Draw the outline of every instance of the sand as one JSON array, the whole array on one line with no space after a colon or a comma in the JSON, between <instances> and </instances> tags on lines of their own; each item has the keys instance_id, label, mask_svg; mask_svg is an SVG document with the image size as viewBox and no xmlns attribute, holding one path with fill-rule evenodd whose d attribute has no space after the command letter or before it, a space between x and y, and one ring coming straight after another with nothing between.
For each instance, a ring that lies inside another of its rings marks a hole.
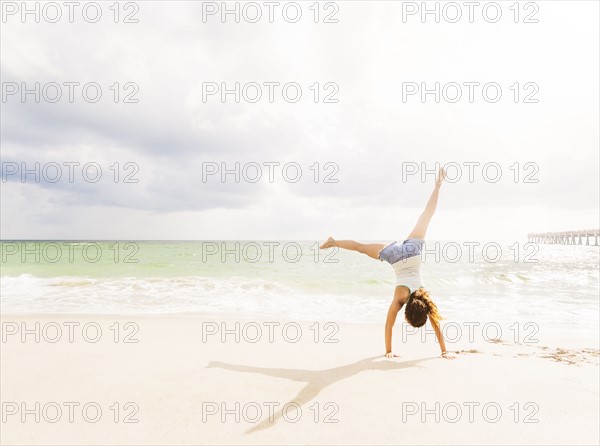
<instances>
[{"instance_id":1,"label":"sand","mask_svg":"<svg viewBox=\"0 0 600 446\"><path fill-rule=\"evenodd\" d=\"M453 361L440 358L437 342L412 334L402 343L399 325L395 331L394 350L401 358L383 359L383 326L227 319L195 316L142 317L136 316L2 316L1 370L2 444L54 445L121 444L135 445L210 444L599 444L599 373L597 339L591 339L587 348L572 348L560 338L555 344L517 344L508 339L493 342L465 339L448 347L459 352ZM222 339L222 324L231 331ZM23 329L31 330L23 340Z\"/></svg>"}]
</instances>

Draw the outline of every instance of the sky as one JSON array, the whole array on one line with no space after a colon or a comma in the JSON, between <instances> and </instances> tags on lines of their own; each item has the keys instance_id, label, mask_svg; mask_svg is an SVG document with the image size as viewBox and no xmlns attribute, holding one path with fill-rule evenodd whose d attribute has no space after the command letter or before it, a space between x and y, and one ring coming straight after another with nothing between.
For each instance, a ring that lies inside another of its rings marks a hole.
<instances>
[{"instance_id":1,"label":"sky","mask_svg":"<svg viewBox=\"0 0 600 446\"><path fill-rule=\"evenodd\" d=\"M121 240L298 239L350 238L368 240L400 240L410 232L433 187L436 167L446 165L450 180L443 187L428 239L526 240L527 233L599 228L599 3L594 1L522 1L516 11L512 1L493 4L470 11L463 3L427 2L430 9L439 8L439 24L433 14L421 16L421 2L378 1L304 2L281 2L271 13L264 2L238 2L239 24L234 14L221 16L222 2L145 2L121 3L117 12L101 1L101 16L95 21L95 9L74 10L72 24L66 6L40 8L39 24L34 14L21 16L21 2L2 2L1 43L1 142L0 238L5 239L117 239Z\"/></svg>"}]
</instances>

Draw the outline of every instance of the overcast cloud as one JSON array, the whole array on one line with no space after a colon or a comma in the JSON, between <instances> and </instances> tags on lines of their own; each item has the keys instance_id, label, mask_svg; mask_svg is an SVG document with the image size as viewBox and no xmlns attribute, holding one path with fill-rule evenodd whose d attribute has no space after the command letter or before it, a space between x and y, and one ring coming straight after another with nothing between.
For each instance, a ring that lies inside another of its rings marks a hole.
<instances>
[{"instance_id":1,"label":"overcast cloud","mask_svg":"<svg viewBox=\"0 0 600 446\"><path fill-rule=\"evenodd\" d=\"M276 14L274 23L221 22L215 16L202 22L202 2L139 2L138 23L114 23L111 16L91 25L76 15L75 22L43 23L3 15L1 34L1 73L3 93L13 84L97 82L104 92L98 103L87 103L77 88L73 104L64 96L56 103L3 95L1 107L1 238L10 239L319 239L329 235L367 239L400 239L409 232L433 185L433 174L423 184L418 174L403 181L402 163L459 163L464 178L443 188L438 213L430 228L431 239L524 239L527 232L599 227L599 6L597 2L538 2L537 23L514 23L511 17L492 24L475 15L475 23L423 23L414 17L402 23L402 2L338 2L337 23L314 23L308 15L297 23L288 23ZM503 96L497 103L486 102L476 88L474 102L420 101L417 94L403 102L402 83L499 83ZM304 96L296 103L285 102L278 87L273 104L267 100L267 86L259 102L220 102L216 94L203 101L203 83L300 83ZM56 183L10 173L23 163L32 168L35 163L63 165L63 177ZM231 169L237 162L246 167L246 177L255 178L254 162L262 166L262 178L255 183L229 175L223 183L219 174L203 177L203 169L224 163ZM481 165L496 162L502 169L503 176L496 184L483 179ZM103 170L97 183L82 180L80 166L96 162ZM294 178L296 165L303 169L299 182L284 181L281 166L297 162L285 173ZM136 103L123 103L128 81L137 84ZM323 103L327 83L337 84L336 103ZM524 103L527 82L537 84L536 103ZM65 162L79 162L73 183L68 181ZM473 184L466 179L468 162L479 162ZM120 101L115 104L110 86L120 82ZM320 83L319 103L314 103L311 85ZM519 101L515 104L510 87L519 82ZM266 163L276 163L272 183ZM119 181L110 167L119 162ZM519 163L519 182L514 182L515 163ZM504 15L510 13L508 2L502 2ZM304 15L312 3L301 3ZM523 182L527 175L539 182Z\"/></svg>"}]
</instances>

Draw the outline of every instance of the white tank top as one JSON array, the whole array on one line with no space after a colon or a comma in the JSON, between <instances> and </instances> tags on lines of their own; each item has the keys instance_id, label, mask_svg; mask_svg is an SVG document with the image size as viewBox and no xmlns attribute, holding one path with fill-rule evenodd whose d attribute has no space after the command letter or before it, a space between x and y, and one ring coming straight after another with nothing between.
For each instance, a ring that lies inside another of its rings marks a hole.
<instances>
[{"instance_id":1,"label":"white tank top","mask_svg":"<svg viewBox=\"0 0 600 446\"><path fill-rule=\"evenodd\" d=\"M397 262L392 265L396 278L396 286L403 285L409 287L411 293L420 287L425 287L425 285L420 274L421 258L420 254Z\"/></svg>"}]
</instances>

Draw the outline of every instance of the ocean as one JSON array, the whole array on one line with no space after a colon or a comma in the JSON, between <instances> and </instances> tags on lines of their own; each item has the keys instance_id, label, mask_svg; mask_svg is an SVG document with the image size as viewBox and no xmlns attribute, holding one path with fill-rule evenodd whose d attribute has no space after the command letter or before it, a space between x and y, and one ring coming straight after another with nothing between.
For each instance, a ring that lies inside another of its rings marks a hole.
<instances>
[{"instance_id":1,"label":"ocean","mask_svg":"<svg viewBox=\"0 0 600 446\"><path fill-rule=\"evenodd\" d=\"M249 318L270 318L361 323L383 323L393 294L394 278L391 266L358 253L341 250L320 250L316 241L4 241L1 245L0 311L4 314L187 314ZM426 285L445 320L534 321L571 331L599 332L599 247L582 245L540 245L510 242L427 241L423 255L422 274Z\"/></svg>"}]
</instances>

